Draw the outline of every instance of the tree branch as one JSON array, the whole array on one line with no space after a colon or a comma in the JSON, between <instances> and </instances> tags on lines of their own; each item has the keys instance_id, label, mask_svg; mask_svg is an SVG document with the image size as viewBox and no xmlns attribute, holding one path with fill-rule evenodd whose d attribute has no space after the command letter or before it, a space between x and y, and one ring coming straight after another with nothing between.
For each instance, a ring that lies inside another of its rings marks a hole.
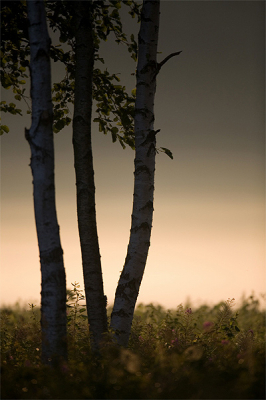
<instances>
[{"instance_id":1,"label":"tree branch","mask_svg":"<svg viewBox=\"0 0 266 400\"><path fill-rule=\"evenodd\" d=\"M158 73L163 65L171 58L175 56L180 54L183 51L178 51L180 52L176 52L172 53L165 58L164 60L159 63L157 63L157 73Z\"/></svg>"}]
</instances>

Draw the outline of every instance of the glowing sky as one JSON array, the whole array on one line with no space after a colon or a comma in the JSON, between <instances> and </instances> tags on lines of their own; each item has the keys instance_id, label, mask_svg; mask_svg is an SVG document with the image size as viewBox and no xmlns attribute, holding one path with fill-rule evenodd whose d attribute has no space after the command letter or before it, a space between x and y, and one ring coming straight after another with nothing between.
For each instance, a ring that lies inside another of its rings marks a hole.
<instances>
[{"instance_id":1,"label":"glowing sky","mask_svg":"<svg viewBox=\"0 0 266 400\"><path fill-rule=\"evenodd\" d=\"M155 110L155 129L162 129L157 138L158 146L170 148L174 155L173 161L163 154L158 155L156 165L154 217L150 251L138 301L159 303L169 308L187 300L214 302L233 297L238 301L243 293L250 295L253 290L258 294L266 291L265 281L264 128L264 48L264 2L242 1L195 1L162 1L158 62L174 51L182 50L181 55L170 60L162 69L158 77ZM1 138L1 271L0 302L4 303L40 301L40 269L33 211L31 171L29 167L30 149L24 137L24 126L30 127L30 117L14 117L3 115L3 122L9 126L10 132ZM101 252L105 292L111 305L126 253L130 228L133 192L133 151L128 149L123 151L119 144L112 144L110 138L99 133L95 124L93 130L93 144L95 171L98 230ZM57 208L68 286L74 281L83 282L75 203L75 185L70 126L55 136L56 188ZM102 51L110 72L121 72L121 82L134 89L134 64L122 46L117 46L111 41L103 44ZM136 21L126 18L125 28L129 31L139 32ZM54 79L60 79L61 68L56 64L52 69ZM11 101L12 95L2 90L2 98Z\"/></svg>"}]
</instances>

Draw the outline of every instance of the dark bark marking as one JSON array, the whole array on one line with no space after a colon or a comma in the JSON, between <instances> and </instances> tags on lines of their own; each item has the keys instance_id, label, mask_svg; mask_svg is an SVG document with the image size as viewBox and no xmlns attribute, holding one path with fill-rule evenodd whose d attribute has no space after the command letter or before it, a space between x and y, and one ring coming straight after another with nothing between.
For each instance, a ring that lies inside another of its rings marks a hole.
<instances>
[{"instance_id":1,"label":"dark bark marking","mask_svg":"<svg viewBox=\"0 0 266 400\"><path fill-rule=\"evenodd\" d=\"M128 296L125 293L126 284L119 284L116 291L116 297L120 297L125 299L128 300ZM122 310L121 310L121 311L125 312Z\"/></svg>"},{"instance_id":2,"label":"dark bark marking","mask_svg":"<svg viewBox=\"0 0 266 400\"><path fill-rule=\"evenodd\" d=\"M150 130L147 135L144 141L139 145L144 146L147 144L151 143L155 143L156 139L156 137L155 137L157 133L158 132L161 130L156 131L152 130Z\"/></svg>"},{"instance_id":3,"label":"dark bark marking","mask_svg":"<svg viewBox=\"0 0 266 400\"><path fill-rule=\"evenodd\" d=\"M121 274L121 279L128 280L129 280L130 276L130 274L125 272L124 269Z\"/></svg>"},{"instance_id":4,"label":"dark bark marking","mask_svg":"<svg viewBox=\"0 0 266 400\"><path fill-rule=\"evenodd\" d=\"M116 291L116 297L120 297L123 298L128 301L130 297L134 296L139 293L138 292L139 289L138 280L134 278L131 279L131 280L125 283L119 284ZM125 291L128 287L130 290L130 295L126 294ZM129 278L129 273L128 276ZM122 276L121 277L122 279Z\"/></svg>"},{"instance_id":5,"label":"dark bark marking","mask_svg":"<svg viewBox=\"0 0 266 400\"><path fill-rule=\"evenodd\" d=\"M149 200L142 208L139 209L141 210L145 210L146 208L153 209L153 202Z\"/></svg>"},{"instance_id":6,"label":"dark bark marking","mask_svg":"<svg viewBox=\"0 0 266 400\"><path fill-rule=\"evenodd\" d=\"M154 143L151 143L147 152L147 156L149 157L151 153L151 152L156 153L156 148Z\"/></svg>"},{"instance_id":7,"label":"dark bark marking","mask_svg":"<svg viewBox=\"0 0 266 400\"><path fill-rule=\"evenodd\" d=\"M112 316L116 315L117 316L126 317L129 315L122 309L118 310L120 311L114 311L112 312Z\"/></svg>"},{"instance_id":8,"label":"dark bark marking","mask_svg":"<svg viewBox=\"0 0 266 400\"><path fill-rule=\"evenodd\" d=\"M132 233L137 233L137 231L141 229L144 230L148 230L148 232L151 228L151 227L147 222L143 222L142 224L131 229Z\"/></svg>"},{"instance_id":9,"label":"dark bark marking","mask_svg":"<svg viewBox=\"0 0 266 400\"><path fill-rule=\"evenodd\" d=\"M141 74L145 74L149 72L149 71L153 71L157 73L157 62L154 60L150 60L152 61L147 62L147 64L142 68L140 72Z\"/></svg>"},{"instance_id":10,"label":"dark bark marking","mask_svg":"<svg viewBox=\"0 0 266 400\"><path fill-rule=\"evenodd\" d=\"M63 251L61 247L58 247L50 251L41 251L40 254L40 258L43 263L46 264L56 263L60 263L62 260Z\"/></svg>"},{"instance_id":11,"label":"dark bark marking","mask_svg":"<svg viewBox=\"0 0 266 400\"><path fill-rule=\"evenodd\" d=\"M135 170L134 175L138 175L144 172L145 173L149 174L150 176L151 174L151 173L149 169L146 165L144 165L137 167Z\"/></svg>"},{"instance_id":12,"label":"dark bark marking","mask_svg":"<svg viewBox=\"0 0 266 400\"><path fill-rule=\"evenodd\" d=\"M51 59L50 58L48 52L43 48L39 48L34 58L34 61L38 60L39 58L44 57L47 61ZM49 40L48 46L50 46L51 41Z\"/></svg>"},{"instance_id":13,"label":"dark bark marking","mask_svg":"<svg viewBox=\"0 0 266 400\"><path fill-rule=\"evenodd\" d=\"M144 108L136 108L135 111L135 115L138 114L139 114L145 117L145 118L148 117L149 113L150 115L150 111L148 109Z\"/></svg>"}]
</instances>

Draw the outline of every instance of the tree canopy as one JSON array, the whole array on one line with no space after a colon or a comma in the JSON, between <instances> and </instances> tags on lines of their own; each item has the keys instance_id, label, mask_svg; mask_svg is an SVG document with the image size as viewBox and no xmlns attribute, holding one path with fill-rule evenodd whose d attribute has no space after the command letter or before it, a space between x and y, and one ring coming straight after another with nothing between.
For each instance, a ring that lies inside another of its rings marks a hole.
<instances>
[{"instance_id":1,"label":"tree canopy","mask_svg":"<svg viewBox=\"0 0 266 400\"><path fill-rule=\"evenodd\" d=\"M14 96L14 102L8 103L4 100L0 103L1 111L22 115L21 111L16 102L23 100L27 103L29 114L31 110L26 89L27 80L29 76L27 72L30 52L29 45L26 1L2 1L1 6L2 39L1 44L1 83L4 89L12 89ZM50 49L50 56L53 61L63 63L65 67L65 73L60 82L53 83L54 122L53 129L56 134L71 123L72 119L69 115L69 105L74 103L75 51L75 36L73 20L75 1L46 1L46 12L48 23L53 32L59 32L59 43L52 43ZM133 126L135 95L134 90L129 94L124 86L119 84L120 80L117 74L110 74L106 68L102 69L96 67L93 73L93 96L96 102L96 111L97 115L93 120L99 124L99 131L105 134L111 134L113 142L118 141L124 149L127 144L134 149L134 137ZM95 56L95 61L99 61L104 64L104 60L100 55L100 43L107 40L112 31L115 36L115 42L125 44L131 56L136 62L137 56L137 44L133 34L127 37L123 31L119 10L123 4L128 6L130 16L139 18L140 12L140 5L133 1L94 1L92 4ZM8 126L1 124L1 134L10 132Z\"/></svg>"},{"instance_id":2,"label":"tree canopy","mask_svg":"<svg viewBox=\"0 0 266 400\"><path fill-rule=\"evenodd\" d=\"M22 111L18 102L22 100L27 104L27 113L31 114L30 98L27 85L29 76L28 72L30 51L29 46L26 0L14 1L3 0L1 4L1 66L0 70L1 84L4 89L12 89L15 101L8 103L4 99L0 103L0 111L22 116ZM58 0L58 1L47 0L45 4L47 21L51 30L59 34L59 43L51 43L50 50L50 57L53 62L62 62L65 68L65 74L59 82L54 83L52 88L54 109L54 120L53 129L55 134L70 124L72 120L69 107L74 103L75 49L75 41L73 20L75 1ZM110 134L113 142L119 142L124 149L128 145L134 150L134 111L136 96L136 89L128 90L125 86L120 84L119 73L110 73L107 68L100 68L96 66L93 72L93 97L96 103L96 115L93 121L98 123L99 131L105 134ZM112 32L117 44L125 45L132 59L137 62L138 45L133 34L128 35L124 34L120 11L122 6L126 6L129 14L139 22L141 14L141 3L132 0L102 1L92 1L93 24L95 53L95 60L105 65L105 61L101 56L100 46L102 41L106 41ZM155 149L173 158L171 151L163 146ZM0 135L9 132L9 127L0 123Z\"/></svg>"}]
</instances>

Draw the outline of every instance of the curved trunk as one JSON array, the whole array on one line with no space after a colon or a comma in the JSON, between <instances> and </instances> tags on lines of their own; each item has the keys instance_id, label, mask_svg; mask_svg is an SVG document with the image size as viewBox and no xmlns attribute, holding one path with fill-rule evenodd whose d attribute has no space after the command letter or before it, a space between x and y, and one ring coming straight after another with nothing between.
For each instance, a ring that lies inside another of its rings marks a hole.
<instances>
[{"instance_id":1,"label":"curved trunk","mask_svg":"<svg viewBox=\"0 0 266 400\"><path fill-rule=\"evenodd\" d=\"M151 233L153 212L154 177L155 167L156 141L154 127L154 102L156 87L156 77L158 70L158 65L156 60L159 25L159 14L160 2L145 0L143 6L140 30L138 40L138 58L135 115L135 168L134 195L131 230L127 254L116 292L114 306L111 318L111 328L115 330L115 338L119 345L127 346L128 343L135 306L147 259Z\"/></svg>"},{"instance_id":2,"label":"curved trunk","mask_svg":"<svg viewBox=\"0 0 266 400\"><path fill-rule=\"evenodd\" d=\"M51 94L51 77L49 52L50 46L50 40L47 29L44 2L28 0L27 4L29 24L30 51L31 57L30 66L31 78L32 122L30 130L25 130L26 138L29 143L31 151L31 166L33 178L35 218L40 256L42 282L41 303L42 351L43 362L55 364L61 358L67 359L66 322L66 280L63 259L63 253L60 241L55 202L54 165L53 122L53 114Z\"/></svg>"},{"instance_id":3,"label":"curved trunk","mask_svg":"<svg viewBox=\"0 0 266 400\"><path fill-rule=\"evenodd\" d=\"M91 136L92 91L92 83L94 59L94 51L93 34L91 20L91 1L75 1L76 13L76 60L75 93L73 128L73 141L76 179L78 224L82 256L83 270L87 309L88 317L92 339L91 343L94 350L98 349L104 334L107 330L106 298L104 295L101 265L96 220L95 197L95 191Z\"/></svg>"}]
</instances>

